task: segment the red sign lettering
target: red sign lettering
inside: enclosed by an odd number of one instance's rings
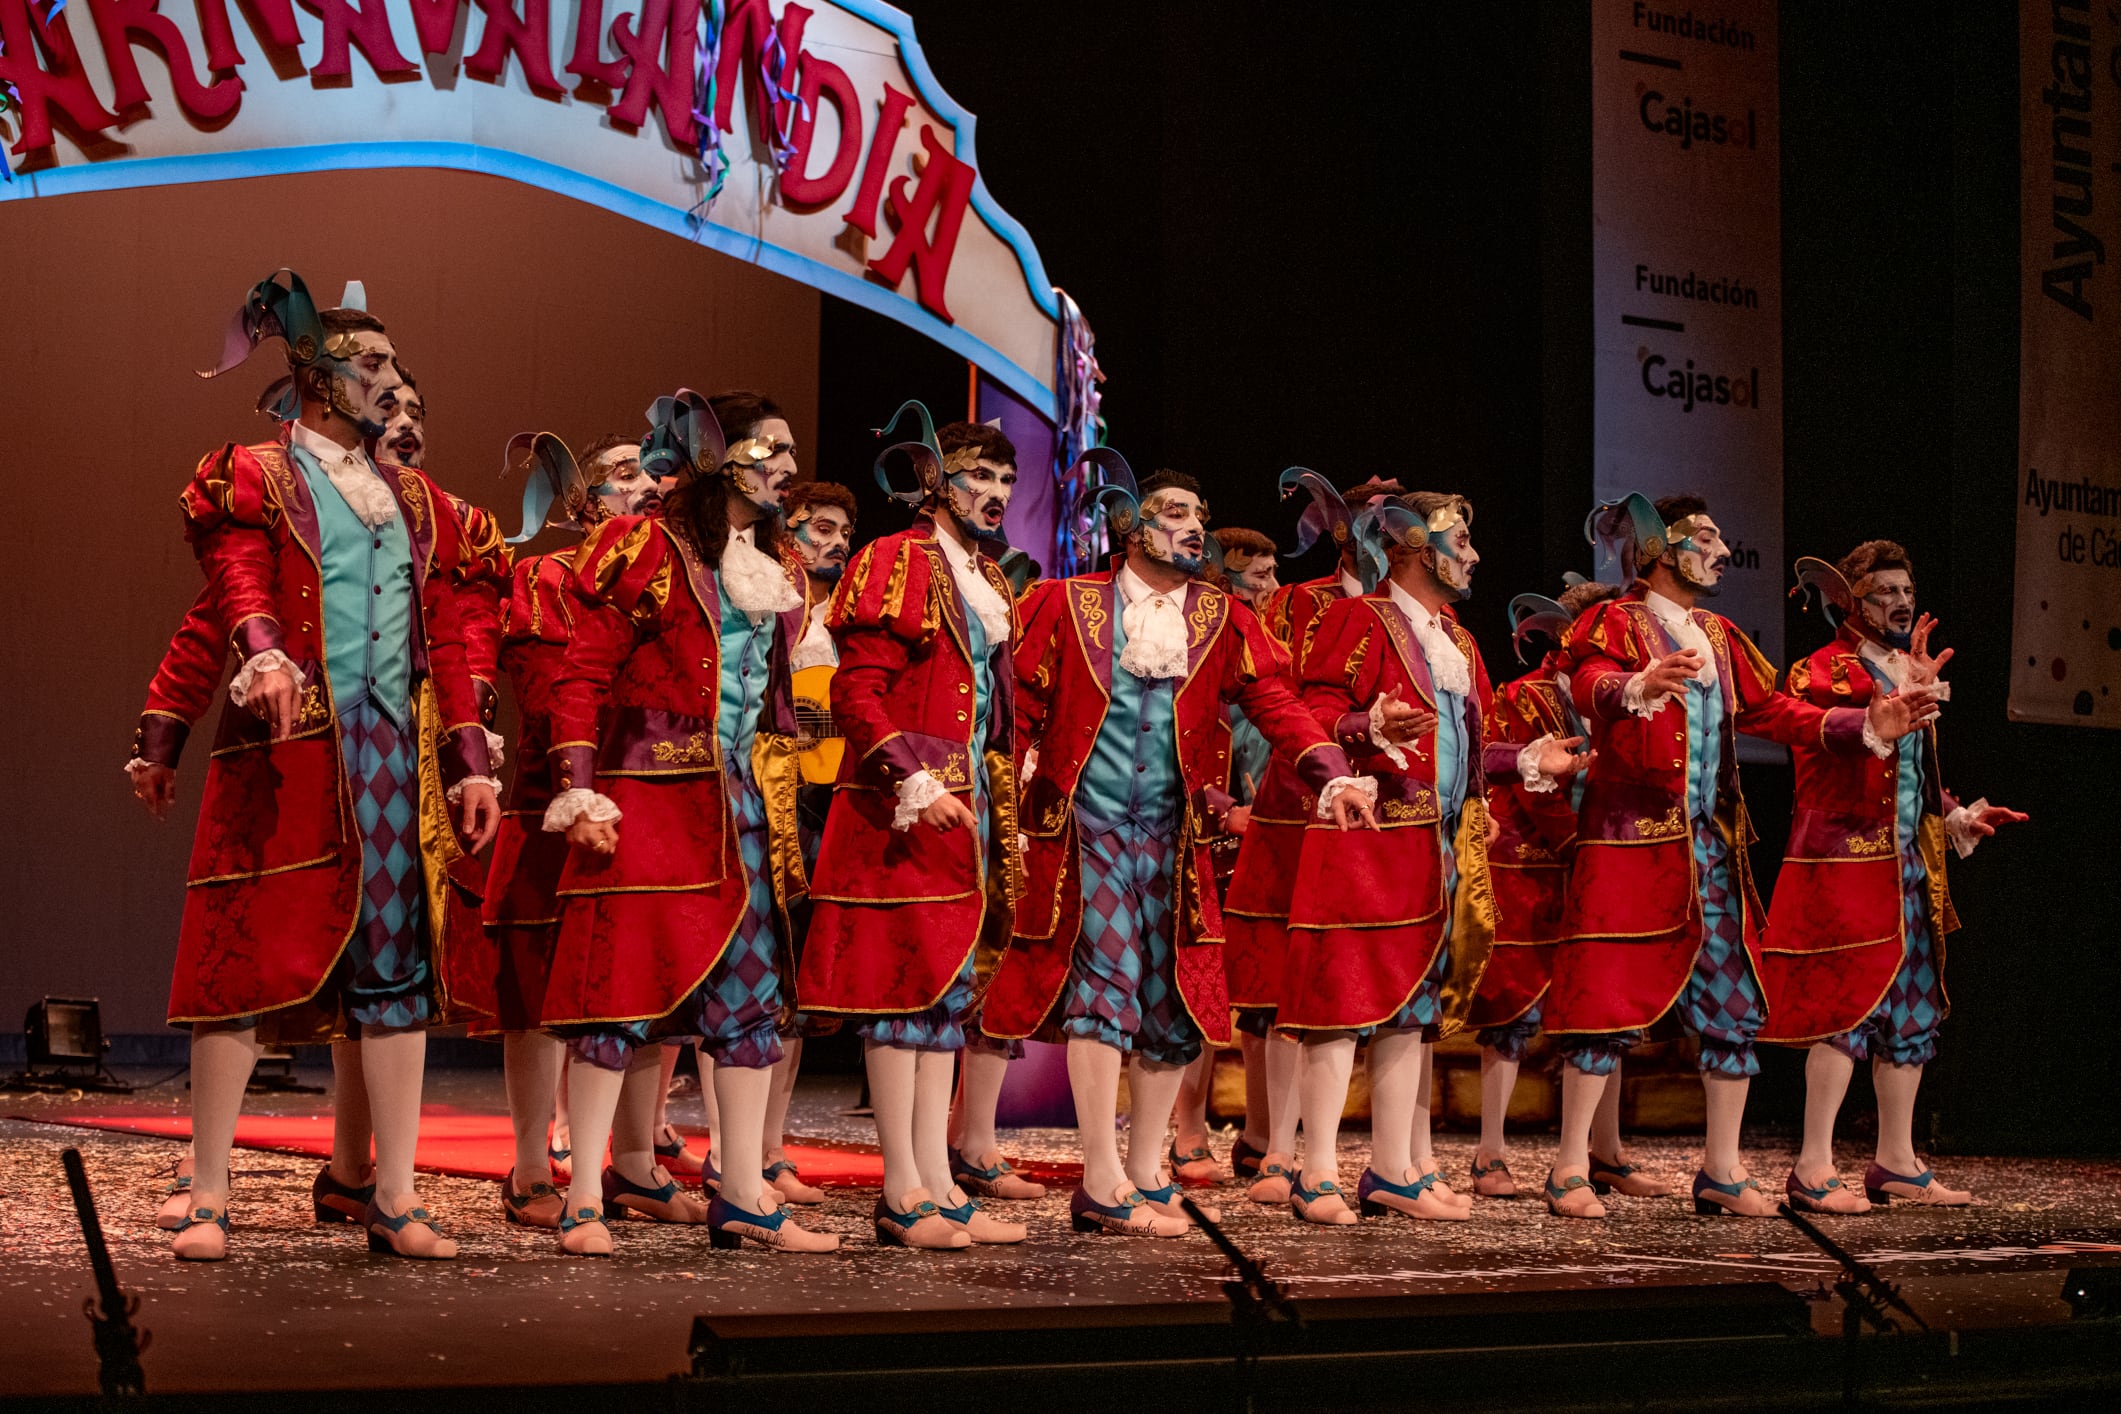
[[[54,109],[71,124],[91,134],[116,123],[116,116],[104,109],[83,71],[64,13],[48,21],[38,15],[34,0],[0,0],[0,81],[14,88],[20,115],[20,135],[10,150],[18,155],[52,145]]]
[[[384,77],[417,72],[417,67],[397,50],[383,0],[302,0],[304,7],[317,14],[324,22],[323,46],[319,61],[311,71],[312,78],[350,78],[350,46],[359,47],[374,73]]]
[[[232,112],[240,99],[242,81],[231,73],[205,86],[194,77],[191,56],[186,40],[171,21],[155,12],[160,0],[89,0],[89,7],[100,37],[114,87],[113,106],[122,111],[148,103],[149,96],[131,49],[135,42],[152,47],[164,57],[180,104],[188,113],[205,120],[217,120]]]
[[[564,91],[550,69],[549,0],[521,0],[522,13],[518,16],[510,0],[477,0],[486,17],[479,50],[464,60],[465,73],[487,82],[499,82],[509,53],[514,51],[533,90],[548,97],[560,97]]]

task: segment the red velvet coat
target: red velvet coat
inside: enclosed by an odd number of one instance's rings
[[[1941,993],[1945,936],[1959,927],[1946,884],[1944,815],[1957,804],[1939,788],[1934,727],[1921,736],[1926,794],[1917,840],[1898,838],[1897,758],[1834,755],[1808,743],[1795,746],[1794,821],[1774,892],[1762,978],[1770,1010],[1761,1040],[1801,1044],[1849,1032],[1873,1013],[1899,969],[1906,945],[1901,880],[1902,851],[1917,850],[1927,870],[1931,932]],[[1821,707],[1866,708],[1877,687],[1858,651],[1858,635],[1845,624],[1837,638],[1792,667],[1785,689],[1793,698]]]
[[[1702,915],[1686,798],[1687,709],[1683,693],[1668,700],[1647,720],[1630,713],[1621,701],[1628,678],[1677,648],[1644,604],[1647,586],[1639,580],[1626,596],[1594,606],[1571,629],[1563,655],[1578,711],[1590,723],[1598,758],[1588,769],[1567,903],[1564,943],[1557,949],[1543,1025],[1550,1034],[1597,1033],[1646,1027],[1661,1018],[1679,998],[1701,943]],[[1735,737],[1740,731],[1791,746],[1813,742],[1840,755],[1862,752],[1863,713],[1847,709],[1828,711],[1776,691],[1774,668],[1733,623],[1706,610],[1694,610],[1715,654],[1725,710],[1716,823],[1730,847],[1733,897],[1742,914],[1744,943],[1758,977],[1763,916],[1744,848],[1754,837],[1739,788]]]
[[[203,459],[181,498],[189,539],[205,571],[213,621],[230,627],[229,641],[240,661],[277,647],[302,670],[306,683],[295,734],[275,742],[265,722],[246,710],[223,711],[202,795],[169,1011],[171,1024],[235,1018],[300,1005],[321,989],[358,920],[362,860],[324,660],[319,567],[321,533],[309,488],[281,445],[228,446]],[[487,751],[466,659],[455,570],[463,556],[459,534],[437,488],[420,472],[381,463],[411,537],[417,607],[413,652],[422,738],[421,837],[431,903],[447,897],[438,880],[454,848],[442,786],[488,771]],[[189,643],[175,672],[187,681],[198,682],[200,651]],[[173,684],[149,695],[170,702],[186,690]]]
[[[1486,796],[1498,834],[1487,854],[1497,910],[1496,946],[1476,996],[1468,1024],[1480,1028],[1505,1026],[1526,1014],[1543,997],[1551,980],[1552,954],[1563,930],[1569,860],[1578,821],[1567,782],[1555,791],[1533,792],[1514,773],[1510,779],[1491,782]],[[1537,668],[1497,690],[1485,726],[1491,741],[1521,747],[1549,735],[1562,739],[1576,734],[1555,679],[1562,655],[1556,650]]]
[[[1307,822],[1289,915],[1287,955],[1277,1022],[1295,1029],[1340,1030],[1378,1025],[1397,1014],[1435,963],[1447,916],[1452,920],[1451,961],[1444,985],[1444,1035],[1459,1029],[1486,962],[1494,931],[1494,906],[1486,869],[1484,783],[1491,770],[1515,771],[1515,748],[1487,749],[1482,728],[1492,692],[1477,645],[1447,609],[1454,640],[1471,665],[1472,691],[1463,706],[1469,780],[1453,846],[1460,880],[1455,898],[1446,886],[1442,803],[1437,792],[1435,731],[1401,749],[1408,765],[1400,767],[1370,741],[1369,707],[1386,692],[1396,692],[1408,703],[1435,711],[1437,697],[1424,653],[1406,617],[1385,590],[1336,603],[1327,611],[1304,661],[1304,703],[1347,752],[1355,770],[1378,780],[1377,831],[1341,832],[1315,815],[1316,795],[1306,797]]]
[[[1013,750],[1015,681],[1010,644],[992,644],[993,697],[985,739],[973,740],[973,675],[965,602],[926,517],[910,529],[875,541],[855,555],[838,586],[828,618],[840,655],[832,686],[833,717],[848,747],[818,853],[798,991],[804,1010],[857,1014],[918,1012],[938,1002],[984,937],[988,944],[984,976],[1007,943],[1018,880]],[[973,771],[985,763],[992,833],[983,841],[968,830],[942,832],[917,822],[906,832],[892,829],[899,782],[924,769],[971,806]],[[1012,602],[1011,586],[992,559],[981,555],[979,568],[1004,604]]]
[[[1273,1007],[1278,1000],[1287,947],[1287,919],[1307,821],[1304,787],[1287,759],[1276,752],[1259,784],[1223,907],[1227,930],[1224,958],[1227,990],[1232,1007]],[[1328,608],[1346,597],[1337,568],[1332,575],[1279,588],[1260,606],[1261,625],[1289,652],[1291,684],[1300,680],[1304,657]]]
[[[1018,754],[1037,747],[1038,767],[1022,790],[1021,825],[1028,841],[1025,890],[1017,911],[1016,936],[986,999],[982,1025],[991,1036],[1028,1037],[1046,1022],[1062,992],[1081,927],[1082,901],[1074,796],[1109,702],[1111,676],[1117,669],[1110,625],[1122,610],[1112,571],[1034,585],[1021,602],[1024,629],[1015,654]],[[1189,673],[1174,695],[1179,765],[1188,800],[1180,831],[1173,904],[1177,988],[1191,1016],[1211,1044],[1229,1044],[1230,1027],[1221,953],[1223,929],[1206,841],[1214,834],[1204,793],[1221,789],[1228,779],[1231,738],[1223,706],[1235,702],[1276,748],[1295,759],[1301,779],[1313,792],[1348,771],[1344,754],[1320,730],[1282,677],[1287,659],[1250,610],[1225,592],[1196,582],[1185,591],[1190,643]]]
[[[514,774],[483,889],[482,939],[464,969],[463,996],[489,1019],[474,1030],[519,1031],[537,1027],[542,1011],[544,985],[559,911],[555,891],[567,848],[564,836],[543,830],[543,819],[552,794],[548,754],[552,689],[563,665],[576,610],[568,584],[570,552],[527,557],[515,562],[499,641],[498,666],[509,678],[520,723],[514,746]]]
[[[648,1020],[670,1013],[705,979],[733,936],[749,898],[716,735],[720,696],[720,596],[714,573],[655,516],[606,520],[588,535],[573,560],[574,632],[550,691],[552,789],[593,788],[619,805],[618,847],[610,856],[568,848],[557,885],[561,920],[543,1004],[543,1025]],[[761,730],[793,721],[793,702],[770,690]],[[776,630],[773,656],[785,665],[786,632]]]

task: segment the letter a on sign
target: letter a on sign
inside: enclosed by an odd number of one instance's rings
[[[919,184],[909,201],[905,193],[907,179],[901,176],[892,181],[886,212],[897,234],[892,246],[868,268],[895,286],[903,279],[909,266],[914,270],[920,304],[938,317],[954,323],[945,303],[945,289],[950,263],[976,179],[975,170],[942,147],[932,126],[923,125],[921,133],[927,159]],[[931,216],[935,225],[931,236],[929,229]]]

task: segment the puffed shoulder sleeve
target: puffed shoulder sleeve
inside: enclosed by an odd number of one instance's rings
[[[836,634],[867,630],[885,632],[912,646],[923,643],[940,628],[940,607],[932,590],[936,561],[919,539],[908,537],[871,543],[856,554],[834,592],[827,618],[828,629]]]
[[[576,595],[590,606],[613,609],[639,625],[659,620],[668,605],[678,565],[665,528],[653,517],[618,517],[598,525],[576,550],[570,582]]]

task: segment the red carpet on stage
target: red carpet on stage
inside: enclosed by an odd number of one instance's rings
[[[513,1136],[508,1116],[431,1103],[423,1108],[416,1165],[420,1170],[459,1177],[501,1179],[513,1163]],[[786,1150],[806,1181],[827,1188],[877,1188],[882,1184],[882,1160],[874,1145],[794,1142]],[[244,1115],[239,1121],[234,1142],[240,1147],[328,1159],[334,1130],[329,1112],[299,1115]],[[191,1125],[186,1115],[85,1110],[39,1114],[38,1121],[178,1140],[189,1139]],[[1079,1181],[1079,1166],[1023,1162],[1018,1169],[1035,1181],[1072,1186]],[[705,1151],[706,1135],[695,1127],[679,1126],[694,1142],[695,1151]]]

